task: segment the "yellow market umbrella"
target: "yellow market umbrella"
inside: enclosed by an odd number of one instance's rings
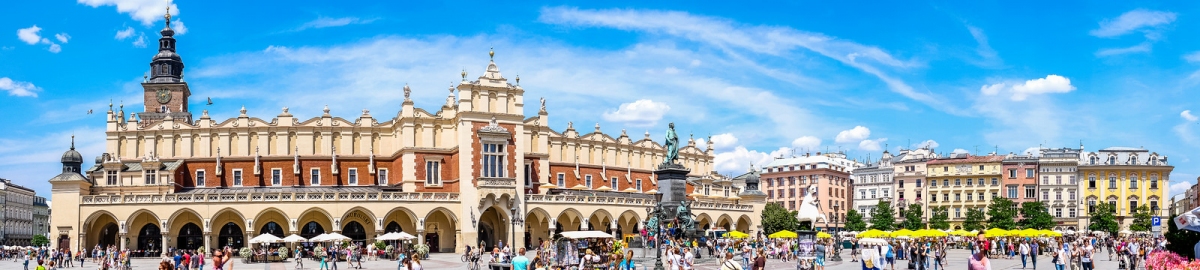
[[[1030,228],[1027,228],[1027,229],[1016,231],[1017,236],[1024,237],[1036,237],[1044,234],[1038,230]]]
[[[856,237],[861,238],[876,238],[887,237],[890,235],[886,232],[875,229],[872,229],[858,234],[857,233]]]
[[[1008,236],[1011,234],[1009,232],[1003,229],[997,228],[992,228],[984,232],[984,236],[990,238],[1003,237]]]
[[[830,238],[832,237],[829,233],[823,232],[818,232],[817,235],[818,238]]]
[[[962,236],[969,236],[973,234],[971,232],[960,229],[958,230],[956,230],[950,233],[951,235]]]
[[[731,231],[727,233],[726,232],[726,237],[735,238],[739,239],[742,238],[746,238],[749,236],[748,234],[737,231]]]
[[[768,235],[768,238],[772,238],[774,239],[779,238],[783,238],[790,239],[798,237],[797,233],[786,230],[781,231],[777,232]]]
[[[1056,237],[1061,237],[1062,235],[1063,234],[1055,231],[1045,230],[1040,230],[1039,232],[1043,235],[1047,236]]]
[[[894,238],[897,237],[903,236],[907,236],[911,237],[914,236],[914,231],[912,231],[907,229],[904,229],[890,233],[890,235],[889,236]]]
[[[924,229],[916,231],[915,235],[918,237],[944,237],[948,236],[948,233],[939,230],[935,230]]]

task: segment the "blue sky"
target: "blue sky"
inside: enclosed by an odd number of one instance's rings
[[[46,180],[59,172],[58,159],[74,133],[86,161],[103,152],[103,114],[111,100],[133,112],[141,107],[141,77],[148,69],[166,6],[171,4],[179,51],[185,60],[195,114],[206,107],[214,118],[234,117],[242,105],[253,115],[270,118],[287,105],[297,117],[317,117],[326,103],[335,115],[354,116],[364,107],[380,118],[391,118],[399,110],[404,83],[411,85],[416,106],[435,111],[443,103],[450,83],[459,82],[462,69],[475,78],[486,68],[488,48],[495,47],[497,65],[507,78],[521,77],[528,105],[545,96],[554,128],[562,131],[570,120],[579,128],[599,123],[605,132],[619,134],[624,128],[633,136],[649,131],[657,138],[668,121],[677,123],[679,132],[716,143],[718,170],[729,175],[743,172],[749,163],[763,163],[780,154],[844,149],[853,158],[878,157],[881,150],[934,144],[938,152],[1024,152],[1037,147],[1078,147],[1081,141],[1090,151],[1113,146],[1143,147],[1167,155],[1176,168],[1171,177],[1172,195],[1186,189],[1200,173],[1200,36],[1200,10],[1195,3],[1123,1],[1027,2],[999,1],[877,3],[856,1],[758,3],[667,1],[548,3],[341,1],[336,2],[248,1],[81,0],[77,1],[21,1],[8,4],[10,12],[0,18],[0,29],[11,34],[0,38],[0,111],[6,131],[0,135],[0,176],[48,193]],[[525,112],[533,116],[538,107],[530,105]],[[202,105],[211,96],[215,105]]]

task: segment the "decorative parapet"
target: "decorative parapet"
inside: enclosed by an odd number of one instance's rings
[[[630,206],[654,206],[656,202],[652,199],[611,196],[593,196],[571,195],[553,195],[527,194],[525,197],[527,203],[546,203],[555,204],[568,203],[591,204],[623,205]]]
[[[725,210],[740,211],[744,211],[753,212],[753,206],[744,204],[718,203],[706,202],[692,202],[692,209],[715,210]]]
[[[262,192],[248,192],[246,193],[216,194],[173,194],[151,195],[96,195],[82,196],[81,205],[133,204],[150,203],[228,203],[261,202],[348,201],[420,202],[459,202],[459,193],[409,192],[322,192],[300,193]]]
[[[513,188],[516,186],[516,182],[515,178],[479,178],[478,183],[479,187],[484,188]]]

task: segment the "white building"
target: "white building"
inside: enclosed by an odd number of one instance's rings
[[[889,152],[885,150],[879,161],[867,164],[866,166],[854,170],[851,176],[852,180],[852,186],[854,190],[853,209],[862,214],[865,220],[869,220],[872,212],[881,200],[892,201],[894,188],[893,183],[894,171],[892,161],[893,158]]]
[[[1038,160],[1040,167],[1038,183],[1039,190],[1038,199],[1047,205],[1049,213],[1054,217],[1056,224],[1056,229],[1063,230],[1079,230],[1080,219],[1083,209],[1079,199],[1081,195],[1078,189],[1078,168],[1081,150],[1068,148],[1045,148],[1040,150],[1040,156]]]

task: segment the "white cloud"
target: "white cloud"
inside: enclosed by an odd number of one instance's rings
[[[933,140],[925,140],[927,141],[920,142],[911,146],[911,147],[916,148],[923,148],[936,149],[936,148],[941,145],[937,142]]]
[[[139,33],[139,37],[134,41],[133,40],[132,45],[138,48],[145,48],[146,46],[146,39],[147,39],[144,33]]]
[[[1100,49],[1094,54],[1099,57],[1103,57],[1112,56],[1135,53],[1147,53],[1151,51],[1153,46],[1148,42],[1144,42],[1130,47],[1120,48],[1114,48]]]
[[[1188,181],[1182,181],[1169,184],[1169,194],[1172,196],[1179,194],[1185,193],[1193,184]]]
[[[1196,121],[1200,120],[1200,117],[1194,115],[1189,111],[1191,110],[1185,110],[1180,113],[1180,116],[1188,121]]]
[[[35,25],[34,25],[28,28],[18,29],[17,34],[18,38],[22,41],[30,45],[37,44],[44,39],[37,33],[42,29]]]
[[[607,111],[603,114],[603,118],[608,121],[619,122],[625,123],[634,126],[642,127],[655,125],[665,114],[671,108],[666,104],[661,102],[657,102],[647,99],[643,99],[630,103],[625,103],[620,105],[618,110],[614,111]]]
[[[56,34],[55,37],[58,41],[64,44],[68,43],[68,42],[71,37],[66,33],[58,33],[60,34]]]
[[[742,146],[739,146],[731,151],[725,152],[719,152],[715,155],[714,160],[715,168],[719,173],[733,175],[739,175],[748,171],[751,165],[760,168],[771,161],[773,157],[791,151],[785,147],[770,153],[759,152],[754,150],[749,150]]]
[[[63,153],[68,150],[71,144],[71,134],[76,135],[75,144],[76,150],[82,154],[84,158],[83,168],[88,168],[96,156],[103,152],[105,148],[105,139],[103,126],[96,127],[71,125],[74,128],[49,131],[44,133],[24,134],[13,133],[0,136],[0,171],[13,175],[18,175],[22,185],[41,193],[50,191],[50,184],[46,180],[60,173],[61,165],[58,161]]]
[[[870,131],[868,128],[861,126],[857,126],[853,128],[848,130],[844,130],[838,133],[835,139],[835,143],[852,143],[859,142],[866,139],[870,137]]]
[[[970,152],[964,149],[958,148],[955,149],[951,152],[954,153],[970,153]]]
[[[981,58],[977,61],[972,61],[977,65],[987,67],[994,67],[1003,64],[997,53],[990,45],[987,37],[983,30],[977,27],[968,25],[967,27],[974,40],[977,42],[978,46],[976,49],[976,54]]]
[[[61,46],[58,44],[50,44],[48,50],[53,53],[57,53],[61,52]]]
[[[1021,84],[1011,83],[998,83],[981,87],[981,93],[985,95],[996,95],[1002,92],[1012,92],[1011,100],[1016,101],[1020,101],[1024,100],[1029,96],[1050,93],[1066,93],[1077,89],[1071,84],[1069,79],[1058,75],[1048,75],[1048,77],[1028,80]]]
[[[717,151],[723,151],[732,150],[733,147],[737,146],[738,140],[739,139],[730,133],[724,133],[722,134],[714,135],[711,139],[714,145],[714,149]]]
[[[7,91],[10,96],[29,97],[37,97],[37,92],[41,90],[40,88],[31,83],[27,82],[16,81],[6,77],[0,77],[0,90]]]
[[[859,141],[859,149],[870,152],[879,151],[883,149],[883,148],[880,144],[887,141],[887,138],[880,138],[872,140],[870,139]]]
[[[919,66],[916,62],[900,60],[878,47],[865,45],[821,34],[784,27],[766,26],[742,26],[726,19],[693,15],[686,12],[670,11],[653,11],[618,9],[586,10],[570,7],[549,7],[542,9],[539,21],[552,24],[601,27],[608,27],[625,30],[659,33],[705,43],[732,54],[739,54],[738,49],[760,54],[777,55],[800,49],[809,50],[876,77],[887,85],[889,89],[906,97],[931,105],[942,105],[941,101],[928,93],[917,91],[903,81],[890,74],[889,69],[906,69]]]
[[[374,18],[370,19],[363,19],[355,17],[332,18],[328,17],[320,17],[302,25],[292,31],[301,31],[309,29],[315,29],[331,27],[337,27],[355,24],[368,24],[378,20]]]
[[[803,136],[793,140],[791,143],[792,149],[798,149],[802,151],[806,151],[814,149],[818,149],[821,144],[821,140],[819,138],[812,136]]]
[[[1156,39],[1152,33],[1152,29],[1142,29],[1145,28],[1151,28],[1172,23],[1176,18],[1176,14],[1172,12],[1157,11],[1142,9],[1136,9],[1124,13],[1114,19],[1108,19],[1104,20],[1099,23],[1099,28],[1090,31],[1091,35],[1099,37],[1114,37],[1121,36],[1136,31],[1140,29],[1147,33],[1147,38]]]
[[[176,35],[181,35],[186,34],[188,30],[184,23],[180,20],[173,19],[172,26],[171,26]]]
[[[1184,55],[1183,57],[1187,62],[1191,63],[1195,63],[1200,62],[1200,51],[1196,51]]]
[[[179,8],[169,0],[77,0],[79,4],[84,4],[94,8],[102,6],[115,6],[119,13],[126,13],[130,15],[132,19],[136,20],[147,26],[151,25],[154,22],[164,19],[168,5],[170,8],[170,12],[173,17],[179,15]]]
[[[134,35],[136,31],[133,27],[127,27],[126,29],[117,31],[117,32],[114,38],[117,40],[124,40]]]
[[[1019,153],[1014,153],[1017,155],[1023,155],[1028,154],[1034,157],[1040,157],[1040,153],[1041,147],[1030,147]]]

